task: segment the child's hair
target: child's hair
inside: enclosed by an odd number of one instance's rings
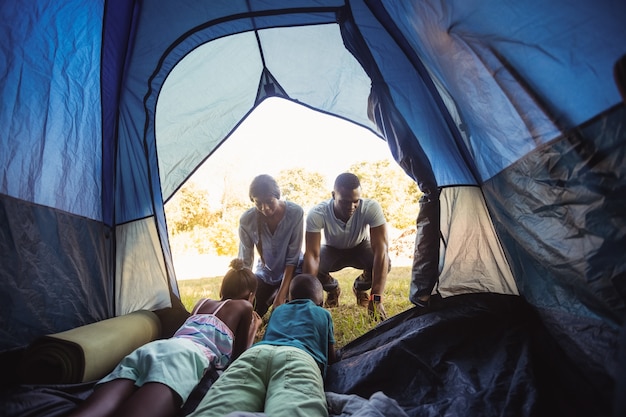
[[[300,274],[293,277],[289,288],[290,300],[303,299],[311,299],[316,305],[321,305],[323,301],[323,290],[322,285],[316,277],[310,274]]]
[[[248,298],[250,293],[255,293],[258,285],[256,276],[255,275],[250,268],[245,267],[243,260],[239,258],[235,258],[230,263],[230,268],[224,277],[221,285],[220,294],[223,299],[233,299]]]

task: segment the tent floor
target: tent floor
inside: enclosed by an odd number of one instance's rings
[[[584,378],[547,331],[533,309],[519,296],[484,293],[432,299],[428,311],[414,308],[392,317],[361,337],[346,345],[339,353],[340,360],[328,370],[326,390],[344,394],[355,394],[367,398],[374,392],[381,391],[398,402],[410,416],[569,416],[610,416],[613,393],[598,389],[602,384]]]
[[[325,390],[342,394],[356,394],[367,399],[378,390],[396,400],[409,416],[433,416],[452,415],[475,416],[568,416],[611,415],[610,399],[596,397],[592,382],[583,379],[544,328],[535,313],[522,297],[494,294],[467,294],[435,300],[427,311],[415,308],[392,317],[339,351],[340,360],[329,368]],[[4,390],[0,395],[0,408],[5,416],[62,417],[90,394],[93,383],[84,384],[47,386],[21,385]]]

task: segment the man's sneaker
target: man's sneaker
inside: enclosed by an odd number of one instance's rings
[[[327,292],[327,297],[324,306],[327,308],[331,308],[338,307],[339,305],[339,298],[341,291],[339,286],[338,285],[335,289]]]
[[[357,290],[353,288],[353,293],[355,294],[356,298],[356,304],[362,307],[367,308],[369,304],[369,296],[367,292],[363,291]]]

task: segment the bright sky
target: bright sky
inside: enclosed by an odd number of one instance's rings
[[[193,179],[200,183],[205,183],[198,178],[211,179],[206,184],[214,197],[216,188],[223,187],[224,177],[228,176],[229,186],[241,187],[246,197],[249,183],[256,175],[265,174],[276,176],[281,170],[300,167],[325,175],[330,193],[335,177],[356,162],[386,159],[393,160],[390,150],[385,142],[369,130],[341,119],[320,113],[286,100],[272,98],[265,101],[247,118],[233,134],[195,174]],[[262,146],[258,145],[257,141],[262,141]]]

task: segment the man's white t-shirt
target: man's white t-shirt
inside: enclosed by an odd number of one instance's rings
[[[325,244],[340,249],[348,249],[356,246],[369,236],[369,228],[377,227],[387,223],[380,205],[377,201],[365,198],[361,200],[356,210],[346,223],[336,217],[333,208],[333,199],[325,201],[315,206],[308,211],[306,222],[306,232],[319,232],[324,231]]]

